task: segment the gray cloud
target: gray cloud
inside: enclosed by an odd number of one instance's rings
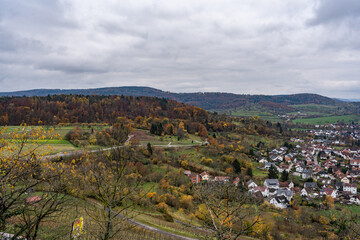
[[[328,24],[332,23],[334,24],[338,24],[343,21],[348,20],[352,21],[359,20],[360,16],[360,1],[356,0],[340,0],[342,1],[334,0],[321,0],[318,5],[315,9],[315,14],[314,18],[310,19],[307,24],[313,25]]]
[[[238,93],[267,94],[281,94],[303,92],[312,92],[334,97],[358,98],[360,84],[358,67],[360,62],[359,45],[359,28],[352,23],[358,21],[357,1],[338,1],[332,0],[315,2],[311,0],[298,1],[282,0],[239,1],[235,0],[191,0],[157,1],[153,0],[137,1],[112,1],[68,0],[55,1],[39,0],[28,1],[12,0],[0,0],[0,91],[7,91],[38,88],[81,88],[130,85],[149,86],[177,92],[210,91],[224,91]]]

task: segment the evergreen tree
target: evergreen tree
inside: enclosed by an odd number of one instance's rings
[[[242,173],[241,172],[241,167],[239,161],[236,159],[235,159],[232,164],[234,169],[234,172],[238,174]]]
[[[271,165],[270,169],[269,167],[268,178],[271,179],[278,179],[278,173],[279,175],[278,171],[274,165]]]
[[[147,150],[148,150],[150,157],[153,153],[153,150],[151,145],[149,141],[147,145]]]
[[[281,174],[280,180],[282,181],[280,182],[285,182],[289,180],[289,174],[285,169]]]
[[[247,176],[253,177],[253,174],[252,169],[250,166],[248,169],[247,167],[246,175],[249,175]]]

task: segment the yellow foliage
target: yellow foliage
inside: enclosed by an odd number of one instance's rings
[[[156,205],[157,210],[161,212],[165,212],[164,213],[168,212],[168,205],[164,202],[160,202],[160,203]]]
[[[209,217],[209,213],[207,209],[205,204],[201,204],[198,206],[198,210],[195,212],[195,216],[199,219],[204,221],[205,220]]]
[[[148,194],[147,192],[147,196],[146,194],[147,198],[151,199],[155,197],[156,197],[157,193],[155,192],[149,192]]]

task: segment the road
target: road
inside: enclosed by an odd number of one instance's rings
[[[45,158],[49,160],[51,159],[65,157],[80,155],[81,155],[88,152],[93,153],[103,151],[109,151],[109,150],[118,148],[122,148],[125,146],[114,146],[116,147],[107,148],[103,148],[92,150],[82,150],[66,152],[62,152],[55,154],[45,156]],[[167,143],[169,144],[157,145],[152,145],[153,147],[170,148],[192,147],[199,146],[201,146],[207,143],[206,142],[204,143],[192,144],[182,145],[176,144],[178,145],[171,145],[171,142]],[[147,145],[143,145],[139,144],[134,146],[140,147],[144,147]]]

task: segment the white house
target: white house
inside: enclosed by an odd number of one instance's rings
[[[259,186],[252,180],[249,180],[247,183],[248,188],[250,189],[251,188],[255,188]]]
[[[344,183],[343,186],[343,191],[346,192],[350,192],[352,194],[357,194],[357,184],[355,183]]]
[[[319,196],[319,194],[312,189],[310,188],[303,188],[301,192],[301,195],[304,196],[308,197],[315,198]]]
[[[297,165],[296,168],[296,172],[301,173],[303,172],[304,168],[304,166],[302,165]]]
[[[355,204],[360,205],[360,195],[355,195],[357,196],[353,196],[350,198],[350,202]]]
[[[202,180],[208,181],[209,179],[210,181],[211,176],[212,175],[210,175],[206,172],[202,172],[200,175]]]
[[[324,188],[320,190],[320,194],[322,195],[331,196],[332,198],[336,198],[337,196],[338,191],[333,189],[328,188]]]
[[[349,178],[345,177],[344,176],[341,180],[341,182],[348,184],[350,183],[350,182]]]
[[[291,205],[290,204],[286,197],[282,196],[277,196],[275,197],[270,200],[270,204],[274,205],[275,207],[283,209],[284,209]]]
[[[277,180],[279,179],[266,179],[264,182],[264,186],[268,187],[269,188],[273,188],[278,189],[280,185],[279,181]]]
[[[360,159],[355,159],[350,161],[350,165],[353,167],[357,167],[360,168]]]
[[[292,191],[289,189],[283,188],[285,189],[278,189],[276,193],[276,196],[282,196],[286,197],[288,201],[292,201],[291,200],[293,197],[293,191]]]
[[[263,159],[259,160],[259,163],[264,163],[268,162],[265,158],[261,158]]]
[[[265,186],[260,186],[253,188],[248,191],[252,194],[253,194],[257,192],[262,192],[260,193],[264,196],[262,197],[268,197],[269,195],[269,189]]]
[[[304,169],[302,173],[302,179],[307,179],[312,177],[313,175],[313,171],[310,169]]]

